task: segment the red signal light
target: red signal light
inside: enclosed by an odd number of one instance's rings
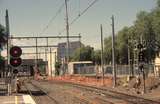
[[[10,53],[10,57],[11,55],[10,60],[10,65],[12,65],[14,67],[18,67],[20,64],[21,66],[22,60],[20,57],[22,53],[22,52],[21,48],[17,46],[13,46],[12,48],[11,46]]]
[[[14,52],[14,54],[17,54],[18,53],[16,49]]]
[[[13,46],[10,50],[10,55],[13,57],[17,57],[21,56],[22,52],[21,48],[17,46]]]
[[[11,58],[10,60],[10,64],[14,67],[18,67],[20,64],[21,66],[22,60],[21,58]]]

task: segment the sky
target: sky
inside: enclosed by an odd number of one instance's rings
[[[5,23],[5,10],[8,9],[9,13],[10,23],[10,27],[11,35],[16,36],[57,36],[66,35],[66,31],[65,31],[60,34],[60,33],[65,27],[65,7],[63,6],[62,10],[58,13],[57,17],[51,22],[50,23],[46,29],[46,27],[49,22],[55,15],[59,8],[64,4],[64,0],[0,0],[0,24],[4,25]],[[104,25],[103,26],[103,29],[104,37],[107,37],[112,34],[111,29],[111,16],[114,15],[115,17],[115,31],[117,32],[125,26],[129,26],[133,25],[134,21],[136,20],[136,16],[139,11],[151,11],[156,5],[156,0],[99,0],[90,8],[72,25],[70,27],[69,35],[76,35],[81,34],[82,38],[83,39],[81,39],[84,44],[89,45],[95,48],[95,49],[99,49],[100,47],[100,24]],[[69,23],[76,17],[86,8],[87,8],[90,3],[94,1],[95,0],[69,0],[68,4],[69,22]],[[56,44],[58,43],[56,42],[62,42],[66,40],[61,39],[63,40],[51,40],[51,43]],[[31,42],[27,42],[27,44],[31,44]],[[21,43],[23,42],[18,42]],[[42,41],[41,44],[43,43]]]

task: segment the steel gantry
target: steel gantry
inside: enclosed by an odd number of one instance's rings
[[[24,46],[24,45],[19,46],[19,47],[24,48],[35,48],[36,50],[36,52],[34,53],[27,53],[30,54],[35,54],[36,55],[35,58],[36,56],[35,61],[35,68],[37,68],[38,56],[39,53],[40,55],[40,52],[38,52],[38,48],[42,48],[43,47],[49,49],[47,48],[58,47],[57,45],[49,45],[48,40],[51,39],[62,39],[73,38],[71,39],[75,38],[79,38],[80,41],[81,39],[81,35],[79,34],[80,35],[75,36],[77,35],[71,36],[31,36],[17,37],[9,37],[10,40],[16,40],[16,39],[20,40],[33,39],[35,44],[36,45],[28,45]],[[46,45],[38,45],[38,39],[45,39],[46,41]],[[47,52],[42,53],[45,54],[45,58],[46,56],[46,54]],[[70,49],[65,49],[68,50]],[[68,60],[67,63],[68,65]],[[67,48],[69,48],[68,46]],[[27,54],[26,52],[25,54]],[[67,52],[66,54],[68,54]]]

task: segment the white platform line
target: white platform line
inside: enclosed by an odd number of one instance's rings
[[[30,95],[23,95],[24,103],[27,104],[37,104],[35,102]]]

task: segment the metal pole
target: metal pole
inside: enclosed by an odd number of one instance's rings
[[[129,37],[128,39],[128,59],[129,71],[130,77],[131,75],[131,69],[130,56],[130,52],[129,41]]]
[[[48,46],[49,42],[48,44],[48,38],[46,38],[46,40],[47,49],[48,51]]]
[[[37,69],[38,68],[38,47],[37,47],[37,38],[35,38],[35,41],[36,41],[36,59],[35,59],[35,71],[37,72],[38,70]],[[37,74],[37,73],[36,73]]]
[[[6,34],[8,38],[7,41],[7,65],[8,73],[7,74],[8,78],[11,77],[11,69],[10,71],[9,65],[10,61],[9,63],[10,54],[9,56],[10,42],[10,32],[9,23],[9,19],[8,10],[6,10],[5,23],[6,21]],[[8,79],[8,97],[11,93],[11,79]],[[9,74],[10,76],[8,76]]]
[[[104,60],[103,56],[104,58],[103,53],[103,32],[102,23],[100,27],[101,31],[101,63],[102,75],[102,81],[104,86],[104,61],[103,58]]]
[[[50,68],[51,78],[52,76],[52,49],[50,47]]]
[[[7,41],[7,63],[9,66],[9,50],[10,46],[9,48],[10,43],[9,40],[10,42],[10,34],[9,25],[9,21],[8,10],[6,10],[6,14],[5,18],[6,22],[6,33],[8,38]]]
[[[56,52],[54,52],[55,54],[55,64],[57,61],[57,57]]]
[[[48,65],[47,52],[47,48],[45,48],[45,57],[46,65],[45,70],[46,68],[45,73],[49,74],[48,73]]]
[[[79,37],[80,47],[81,49],[81,34],[79,32]]]
[[[47,61],[47,48],[45,48],[45,61]]]
[[[112,16],[112,64],[113,72],[112,70],[113,76],[113,87],[116,87],[116,75],[115,62],[115,36],[114,23],[114,16]]]
[[[141,70],[143,70],[142,74],[143,72],[143,93],[146,93],[146,88],[145,79],[145,75],[144,68]]]
[[[67,0],[65,0],[66,14],[66,26],[67,40],[66,48],[67,60],[67,67],[66,68],[67,70],[66,70],[68,74],[68,69],[69,57],[69,52],[70,54],[69,50],[70,52],[69,39],[69,28],[68,17],[68,13]]]
[[[81,61],[81,36],[79,32],[79,41],[80,45],[79,43],[80,48],[79,46],[80,50],[79,48],[80,54],[80,60],[78,61]],[[80,68],[81,68],[81,67],[80,66]]]

